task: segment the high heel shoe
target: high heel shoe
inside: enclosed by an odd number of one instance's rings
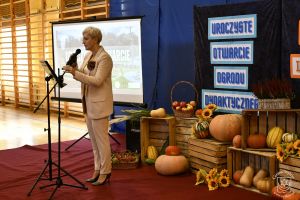
[[[96,186],[103,185],[106,183],[110,183],[110,181],[111,173],[108,174],[107,173],[105,178],[104,181],[100,182],[98,180],[92,183],[92,185]]]
[[[89,178],[84,181],[92,183],[97,181],[100,175],[99,173],[95,178]]]

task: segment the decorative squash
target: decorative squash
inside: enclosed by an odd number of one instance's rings
[[[281,143],[283,133],[283,129],[279,127],[273,127],[273,128],[269,130],[267,137],[267,146],[270,148],[276,148],[276,145]]]
[[[253,167],[249,166],[247,166],[244,171],[239,181],[240,181],[240,184],[246,187],[251,187],[253,179],[254,174],[254,170]]]
[[[157,109],[151,110],[150,112],[150,116],[154,118],[162,118],[166,116],[166,112],[164,108],[159,108]]]
[[[219,141],[230,142],[232,141],[234,136],[236,135],[240,135],[241,133],[241,122],[242,116],[238,114],[225,114],[223,115],[218,115],[212,119],[211,123],[210,121],[209,131],[212,136]]]
[[[260,192],[267,193],[271,193],[271,191],[274,185],[273,186],[273,182],[272,178],[268,177],[269,178],[263,178],[258,180],[257,183],[257,188]]]
[[[181,155],[175,156],[164,155],[160,155],[156,160],[155,164],[155,168],[158,173],[162,175],[174,175],[179,174],[185,172],[189,169],[189,166],[188,161],[185,156]]]
[[[199,139],[203,139],[207,137],[209,134],[209,122],[207,121],[199,121],[195,123],[192,127],[192,132],[195,137]]]
[[[253,184],[256,188],[257,186],[257,182],[261,179],[267,177],[268,173],[265,169],[260,169],[256,174],[253,179]]]
[[[249,148],[256,148],[254,149],[264,148],[266,145],[266,136],[263,134],[251,134],[253,135],[249,135],[247,139],[247,144]]]
[[[282,140],[284,143],[288,143],[296,141],[298,139],[297,134],[293,133],[284,133],[282,136]]]
[[[155,146],[150,145],[149,147],[148,145],[147,151],[147,155],[148,159],[151,159],[156,160],[158,156],[158,154],[157,150]]]

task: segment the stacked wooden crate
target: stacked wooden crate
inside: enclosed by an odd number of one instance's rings
[[[282,128],[286,132],[290,132],[297,133],[299,127],[300,121],[300,109],[291,109],[287,110],[244,110],[242,113],[243,117],[242,124],[242,147],[244,150],[247,146],[247,139],[249,135],[254,134],[258,134],[258,133],[267,135],[269,130],[273,127],[277,126]]]
[[[276,177],[275,177],[278,181],[276,182],[280,182],[280,180],[278,180],[282,178],[289,181],[288,182],[288,183],[291,190],[295,192],[300,192],[300,158],[298,157],[289,157],[281,163],[279,165],[279,172],[278,172]]]
[[[229,147],[227,153],[227,167],[230,179],[233,180],[233,175],[235,171],[244,169],[248,166],[252,166],[255,171],[255,173],[259,171],[260,169],[264,169],[269,172],[269,177],[274,177],[278,170],[278,168],[276,156],[274,152],[270,152],[256,151],[243,149],[239,148]],[[238,187],[253,191],[253,192],[262,193],[254,187],[244,187],[240,185],[234,184],[232,181],[232,184]],[[275,183],[275,178],[274,180],[274,185]]]
[[[182,154],[186,156],[187,157],[189,157],[189,152],[188,147],[189,139],[192,135],[192,127],[198,120],[198,118],[182,118],[176,117],[176,122],[175,135],[176,145],[181,148]]]
[[[195,172],[199,170],[199,168],[206,170],[208,172],[209,170],[213,168],[217,168],[219,170],[226,169],[227,165],[226,163],[227,161],[227,147],[231,144],[227,142],[220,142],[213,139],[198,139],[190,138],[189,141],[189,153],[190,165],[192,172]]]
[[[300,109],[289,109],[285,110],[283,109],[281,110],[244,110],[242,113],[243,117],[242,120],[242,148],[234,148],[232,147],[228,148],[227,159],[227,169],[229,170],[229,174],[231,178],[236,170],[244,169],[245,167],[250,165],[254,168],[256,173],[260,169],[264,169],[269,172],[269,176],[273,178],[277,176],[279,172],[278,159],[277,161],[275,149],[266,148],[264,149],[251,149],[247,147],[247,140],[249,135],[258,134],[263,134],[267,136],[270,129],[276,126],[280,127],[286,132],[293,132],[297,133],[297,124],[300,124]],[[293,160],[291,160],[286,163],[280,164],[281,168],[289,169],[293,169],[293,172],[300,172],[299,167],[300,163]],[[245,189],[261,193],[260,191],[253,187],[247,188],[240,185],[235,185]],[[277,184],[276,177],[274,180],[274,184]]]
[[[146,158],[147,154],[147,150],[148,146],[152,145],[155,146],[158,151],[160,151],[163,145],[166,141],[168,138],[169,142],[169,145],[175,145],[175,118],[171,116],[169,117],[161,118],[143,117],[141,118],[140,125],[141,135],[140,139],[141,145],[141,160],[144,162]]]

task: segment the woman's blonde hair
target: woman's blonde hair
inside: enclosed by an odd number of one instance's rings
[[[99,44],[102,40],[102,34],[100,29],[95,27],[89,26],[91,27],[87,27],[83,30],[83,34],[87,34],[92,38],[97,40]]]

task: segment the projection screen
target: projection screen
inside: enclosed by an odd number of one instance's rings
[[[59,68],[62,73],[62,68],[66,63],[72,53],[76,52],[76,49],[80,49],[82,53],[77,56],[78,67],[80,66],[83,60],[84,56],[87,52],[82,43],[82,31],[89,26],[99,27],[102,32],[103,38],[101,44],[111,56],[113,61],[113,67],[112,78],[114,102],[137,103],[143,103],[143,87],[142,66],[141,43],[141,18],[139,17],[127,18],[91,21],[67,22],[55,22],[52,24],[54,67],[57,74]],[[60,94],[61,98],[80,99],[80,82],[74,80],[70,74],[64,74],[64,81],[67,85],[61,89]],[[57,91],[59,90],[55,90],[55,96],[58,96]]]

